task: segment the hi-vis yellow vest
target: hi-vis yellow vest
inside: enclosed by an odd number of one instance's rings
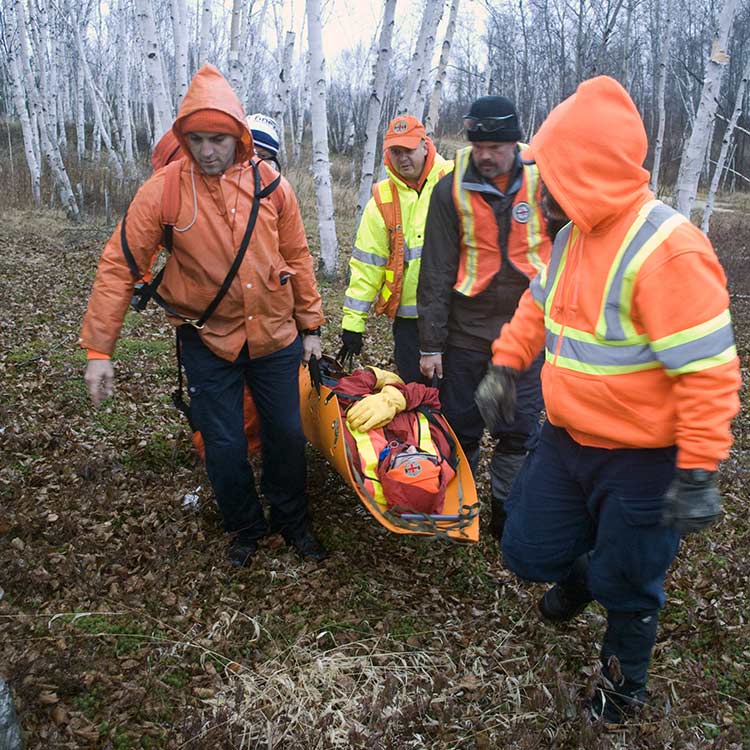
[[[552,317],[553,300],[559,283],[563,276],[568,255],[581,232],[570,223],[558,233],[548,267],[531,282],[530,292],[537,305],[544,310],[546,359],[550,364],[578,372],[599,375],[615,375],[661,368],[673,376],[717,366],[736,358],[736,351],[729,310],[725,311],[708,322],[652,342],[647,335],[638,333],[632,318],[633,294],[638,272],[649,257],[686,218],[658,200],[651,200],[643,206],[625,236],[610,270],[600,307],[600,313],[593,333],[562,325]]]
[[[498,237],[499,233],[498,222],[492,207],[483,197],[483,193],[501,194],[494,186],[485,182],[465,182],[464,178],[471,163],[471,146],[459,150],[456,154],[453,183],[453,197],[461,228],[459,267],[454,289],[461,294],[472,297],[485,290],[500,268],[502,260]],[[512,265],[531,280],[540,272],[549,257],[551,246],[540,204],[540,182],[537,165],[524,165],[522,184],[513,198],[507,252]],[[520,143],[521,151],[526,145]]]

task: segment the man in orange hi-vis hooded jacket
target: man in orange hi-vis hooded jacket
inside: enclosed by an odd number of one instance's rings
[[[513,318],[493,345],[493,365],[477,392],[477,405],[488,420],[512,409],[516,376],[544,349],[542,380],[547,417],[538,446],[524,464],[509,497],[502,549],[506,566],[528,580],[557,582],[539,601],[540,616],[553,623],[573,619],[594,598],[607,610],[607,628],[601,648],[601,678],[587,708],[593,718],[617,725],[646,700],[647,672],[657,631],[658,612],[665,602],[663,582],[677,551],[681,535],[708,527],[721,516],[721,502],[716,487],[716,469],[731,446],[730,422],[738,410],[740,378],[723,272],[706,235],[648,191],[649,173],[642,167],[648,143],[639,113],[626,91],[612,78],[600,77],[581,83],[576,93],[555,108],[534,137],[527,157],[535,161],[547,192],[543,203],[550,214],[566,214],[571,222],[558,234],[547,269],[535,278]]]
[[[169,319],[178,329],[178,339],[189,388],[192,420],[205,441],[206,467],[230,542],[229,561],[238,567],[248,563],[256,551],[258,540],[269,532],[247,458],[247,444],[243,426],[243,383],[248,382],[262,426],[262,489],[271,507],[271,531],[279,531],[304,558],[320,560],[328,554],[311,530],[305,486],[305,441],[299,413],[298,373],[300,361],[319,355],[322,306],[296,197],[284,177],[267,197],[259,197],[260,188],[272,185],[279,176],[270,166],[253,158],[253,143],[239,100],[219,71],[209,64],[199,70],[188,89],[172,129],[186,156],[178,163],[179,215],[172,231],[172,248],[159,289]],[[146,270],[163,235],[162,197],[171,165],[159,170],[139,189],[122,222],[104,248],[81,333],[80,344],[89,351],[85,380],[95,405],[111,394],[115,374],[110,360],[133,292],[134,272],[123,252],[123,234],[137,268]],[[240,257],[235,274],[229,271]],[[218,298],[214,311],[205,316]]]

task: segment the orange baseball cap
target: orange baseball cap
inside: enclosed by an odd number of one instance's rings
[[[383,145],[384,150],[396,146],[408,149],[415,149],[422,140],[426,138],[426,131],[424,125],[415,117],[411,115],[403,115],[395,118],[390,122],[384,138]]]

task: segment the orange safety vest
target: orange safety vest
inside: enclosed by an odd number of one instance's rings
[[[471,183],[465,183],[464,178],[471,164],[471,146],[460,150],[456,153],[453,184],[453,197],[461,228],[459,269],[453,289],[465,296],[473,297],[485,290],[499,269],[502,262],[501,250],[498,244],[499,228],[493,208],[483,197],[482,187],[493,188],[485,183],[477,183],[477,189],[472,189]],[[551,242],[546,232],[544,216],[541,210],[541,197],[539,173],[536,165],[524,165],[521,186],[513,198],[507,252],[508,259],[513,267],[530,279],[534,278],[544,267],[550,256]],[[519,144],[523,151],[526,145]]]

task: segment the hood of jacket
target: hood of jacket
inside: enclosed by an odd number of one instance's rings
[[[253,139],[247,125],[243,109],[238,97],[228,82],[215,66],[208,64],[201,67],[194,76],[184,97],[177,116],[172,127],[173,132],[188,158],[192,159],[187,140],[182,133],[181,122],[189,115],[204,109],[218,110],[232,117],[241,127],[242,135],[237,144],[235,156],[235,163],[246,161],[254,154]]]
[[[626,90],[614,78],[600,76],[581,83],[576,92],[552,110],[532,140],[529,155],[523,154],[522,158],[535,160],[541,177],[553,196],[576,226],[586,234],[600,225],[605,225],[629,207],[644,199],[648,193],[649,173],[642,165],[647,153],[647,136],[639,112]]]

